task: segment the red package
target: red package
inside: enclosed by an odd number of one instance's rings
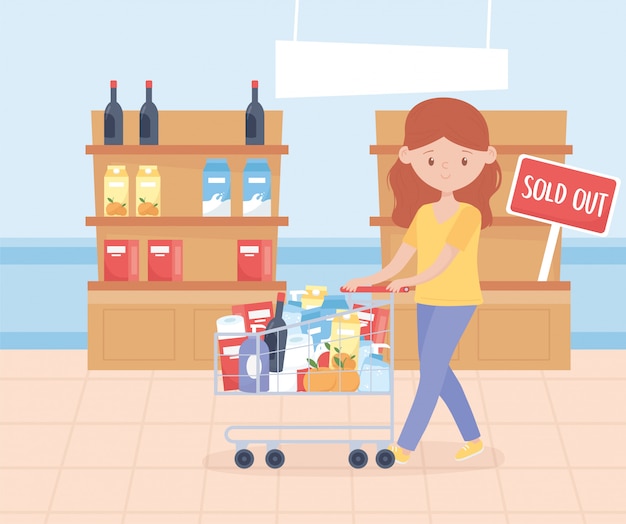
[[[148,281],[182,281],[182,240],[148,240]]]
[[[269,301],[268,302],[264,302],[239,305],[232,305],[232,315],[241,315],[244,319],[246,333],[252,333],[262,331],[266,329],[267,325],[274,315],[273,310],[273,303]]]
[[[272,281],[272,240],[238,240],[237,277],[238,281]]]
[[[138,253],[139,245],[138,240],[104,240],[104,280],[109,281],[137,281],[139,274]]]
[[[361,329],[360,334],[367,340],[372,340],[373,343],[385,343],[385,339],[387,334],[390,310],[387,308],[374,307],[376,308],[362,310],[357,312],[358,317],[361,322]],[[355,304],[353,309],[359,309],[365,306]]]
[[[222,378],[225,391],[236,390],[239,388],[239,348],[246,339],[246,337],[236,337],[232,338],[218,339]]]

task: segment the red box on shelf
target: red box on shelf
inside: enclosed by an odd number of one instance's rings
[[[138,252],[139,249],[138,240],[104,240],[104,281],[137,281],[139,273]]]
[[[182,281],[182,240],[148,240],[148,281]]]
[[[272,240],[238,240],[238,258],[237,279],[240,281],[268,281],[272,280]]]
[[[269,301],[263,302],[240,305],[232,305],[232,315],[239,315],[244,318],[245,330],[248,334],[265,330],[267,325],[274,315],[273,312],[273,303]]]
[[[236,337],[232,338],[219,339],[218,342],[220,357],[221,372],[223,381],[224,391],[237,390],[239,387],[239,348],[246,339],[246,337]]]

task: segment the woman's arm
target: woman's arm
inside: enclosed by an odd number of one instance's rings
[[[395,292],[406,286],[410,287],[424,283],[434,278],[443,272],[450,264],[454,259],[460,250],[446,243],[434,263],[425,270],[414,276],[395,280],[388,285],[387,290]]]
[[[403,242],[398,249],[391,261],[378,272],[369,276],[352,279],[343,286],[347,291],[354,291],[357,287],[366,286],[370,286],[377,283],[391,279],[402,270],[415,254],[416,249],[412,246]]]

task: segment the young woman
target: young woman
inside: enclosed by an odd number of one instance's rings
[[[373,275],[351,280],[344,286],[349,290],[389,280],[399,273],[417,252],[417,268],[415,276],[393,280],[386,288],[394,292],[405,286],[415,286],[415,300],[417,304],[418,352],[420,363],[420,380],[412,406],[397,442],[389,446],[399,464],[406,462],[423,435],[439,397],[447,404],[466,444],[456,454],[456,460],[464,460],[483,451],[483,445],[474,416],[459,381],[449,366],[451,356],[482,297],[478,275],[477,258],[480,231],[492,223],[489,200],[501,184],[501,171],[496,159],[496,151],[490,144],[487,124],[479,111],[468,103],[453,98],[435,98],[420,103],[411,109],[406,118],[404,144],[399,151],[398,159],[388,175],[395,199],[392,217],[395,224],[408,229],[398,250],[389,264]]]

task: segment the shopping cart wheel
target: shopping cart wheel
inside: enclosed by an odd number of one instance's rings
[[[267,465],[271,468],[275,469],[280,467],[284,464],[285,460],[284,454],[281,450],[277,449],[272,449],[267,452],[265,460]]]
[[[351,451],[348,458],[350,465],[354,468],[358,469],[362,468],[367,464],[368,460],[367,454],[364,450],[358,449],[354,449],[356,450]]]
[[[252,465],[254,461],[254,457],[253,453],[249,450],[245,449],[240,449],[242,450],[237,451],[234,458],[236,465],[240,468],[244,469],[248,468]]]
[[[392,451],[388,449],[383,449],[377,452],[376,458],[376,462],[379,467],[386,469],[391,467],[395,462],[395,457]]]

